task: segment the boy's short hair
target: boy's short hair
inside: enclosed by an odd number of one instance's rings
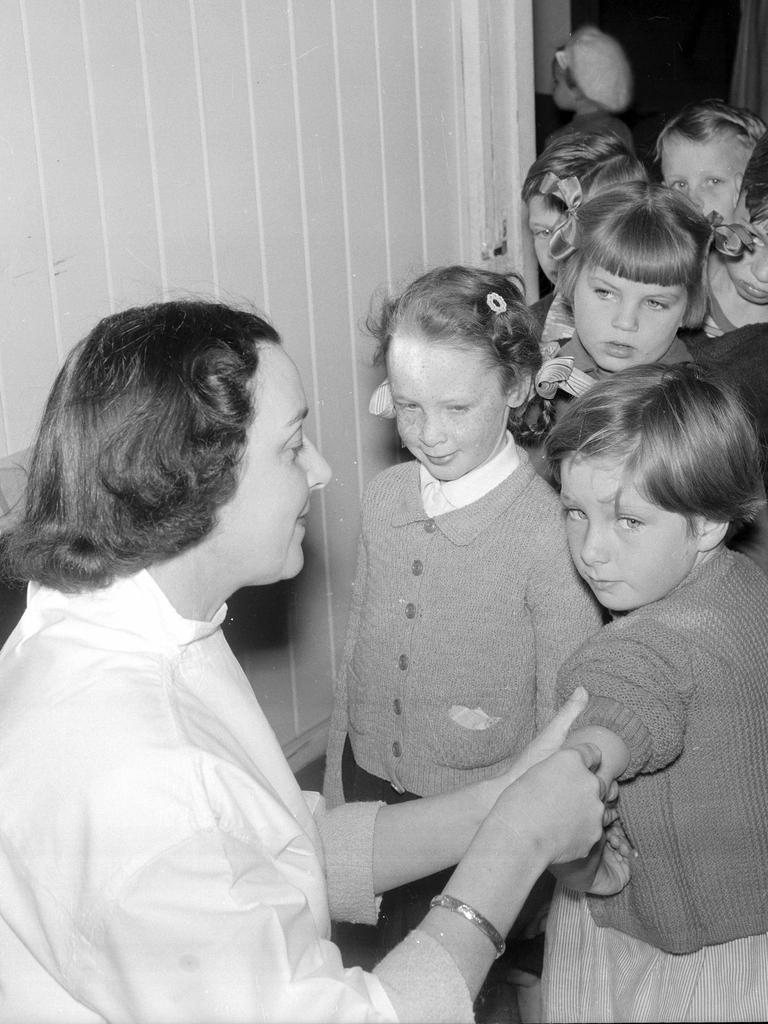
[[[279,344],[279,334],[261,316],[217,303],[201,301],[174,301],[129,309],[103,318],[69,354],[49,394],[31,459],[24,514],[5,538],[5,569],[19,579],[32,579],[64,592],[103,586],[189,548],[213,530],[219,509],[235,492],[257,399],[254,390],[261,344]]]
[[[764,499],[758,436],[734,387],[713,371],[687,363],[667,368],[658,364],[638,366],[613,374],[570,403],[546,440],[546,453],[556,480],[563,460],[573,455],[622,460],[626,478],[652,503],[665,510],[682,515],[692,527],[695,517],[732,524],[728,537],[755,517]]]
[[[691,142],[703,144],[718,136],[729,133],[750,152],[766,131],[766,124],[762,119],[747,108],[734,107],[719,99],[712,98],[689,103],[664,124],[656,140],[655,157],[657,163],[661,162],[664,143],[672,136],[679,136]]]
[[[584,267],[593,266],[627,279],[656,285],[685,287],[688,299],[682,322],[682,327],[698,327],[705,315],[707,300],[706,268],[711,236],[711,225],[700,211],[682,195],[660,184],[634,181],[600,191],[570,215],[575,223],[574,251],[564,259],[558,273],[558,289],[566,300],[572,301],[577,279]]]
[[[647,180],[647,171],[641,160],[630,151],[620,136],[610,131],[561,135],[552,140],[530,167],[522,186],[521,197],[527,203],[536,196],[541,196],[548,208],[558,212],[566,210],[564,201],[555,194],[543,195],[540,189],[544,180],[550,172],[561,179],[573,176],[577,177],[585,200],[599,189],[634,180]]]
[[[751,221],[756,224],[768,220],[768,134],[765,134],[757,143],[751,155],[743,176],[740,194],[743,199]]]
[[[609,112],[616,113],[626,110],[632,101],[633,89],[633,78],[631,66],[624,50],[618,40],[592,25],[584,25],[573,32],[565,46],[556,51],[554,59],[565,74],[568,85],[578,87],[585,97]]]

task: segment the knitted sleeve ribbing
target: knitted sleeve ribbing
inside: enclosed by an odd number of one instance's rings
[[[621,779],[630,778],[640,772],[657,771],[674,761],[682,751],[684,743],[687,697],[696,682],[691,678],[690,659],[682,638],[651,623],[647,623],[634,637],[628,631],[607,626],[593,639],[589,641],[564,664],[558,676],[558,696],[562,702],[578,684],[584,686],[590,695],[590,704],[574,726],[601,725],[622,737],[630,752],[630,762]]]

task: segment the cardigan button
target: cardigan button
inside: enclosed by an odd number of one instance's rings
[[[396,740],[392,745],[392,752],[395,758],[400,758],[402,751],[400,743]]]
[[[418,576],[423,573],[423,564],[421,560],[415,559],[412,564],[412,571],[413,575]]]
[[[393,701],[393,708],[395,715],[402,715],[402,704],[400,698],[395,698]]]
[[[435,532],[437,528],[436,524],[433,519],[430,519],[425,522],[424,526],[425,532],[430,533],[430,534]]]
[[[401,654],[398,659],[398,665],[400,669],[404,671],[408,669],[409,664],[409,660],[407,654]]]
[[[415,618],[416,612],[416,607],[414,603],[410,602],[405,606],[405,614],[406,618],[411,619]]]

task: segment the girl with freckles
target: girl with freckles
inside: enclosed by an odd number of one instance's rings
[[[324,789],[331,804],[368,799],[395,803],[453,790],[469,781],[494,776],[520,751],[553,709],[554,680],[561,662],[601,625],[599,608],[569,561],[558,498],[536,472],[513,436],[541,361],[536,324],[515,281],[490,271],[451,265],[428,272],[383,305],[367,326],[378,342],[377,361],[386,366],[387,380],[374,395],[371,410],[395,418],[402,442],[414,458],[381,472],[368,486],[362,505],[362,525],[344,657],[336,683]],[[385,948],[416,924],[441,884],[434,875],[420,887],[387,894],[382,909]]]

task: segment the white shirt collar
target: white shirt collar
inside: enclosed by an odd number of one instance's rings
[[[448,481],[437,481],[424,465],[420,464],[420,484],[425,510],[429,515],[437,515],[447,511],[464,507],[478,500],[510,476],[519,467],[520,459],[518,451],[511,434],[507,431],[504,446],[499,453],[489,460],[456,480]]]

